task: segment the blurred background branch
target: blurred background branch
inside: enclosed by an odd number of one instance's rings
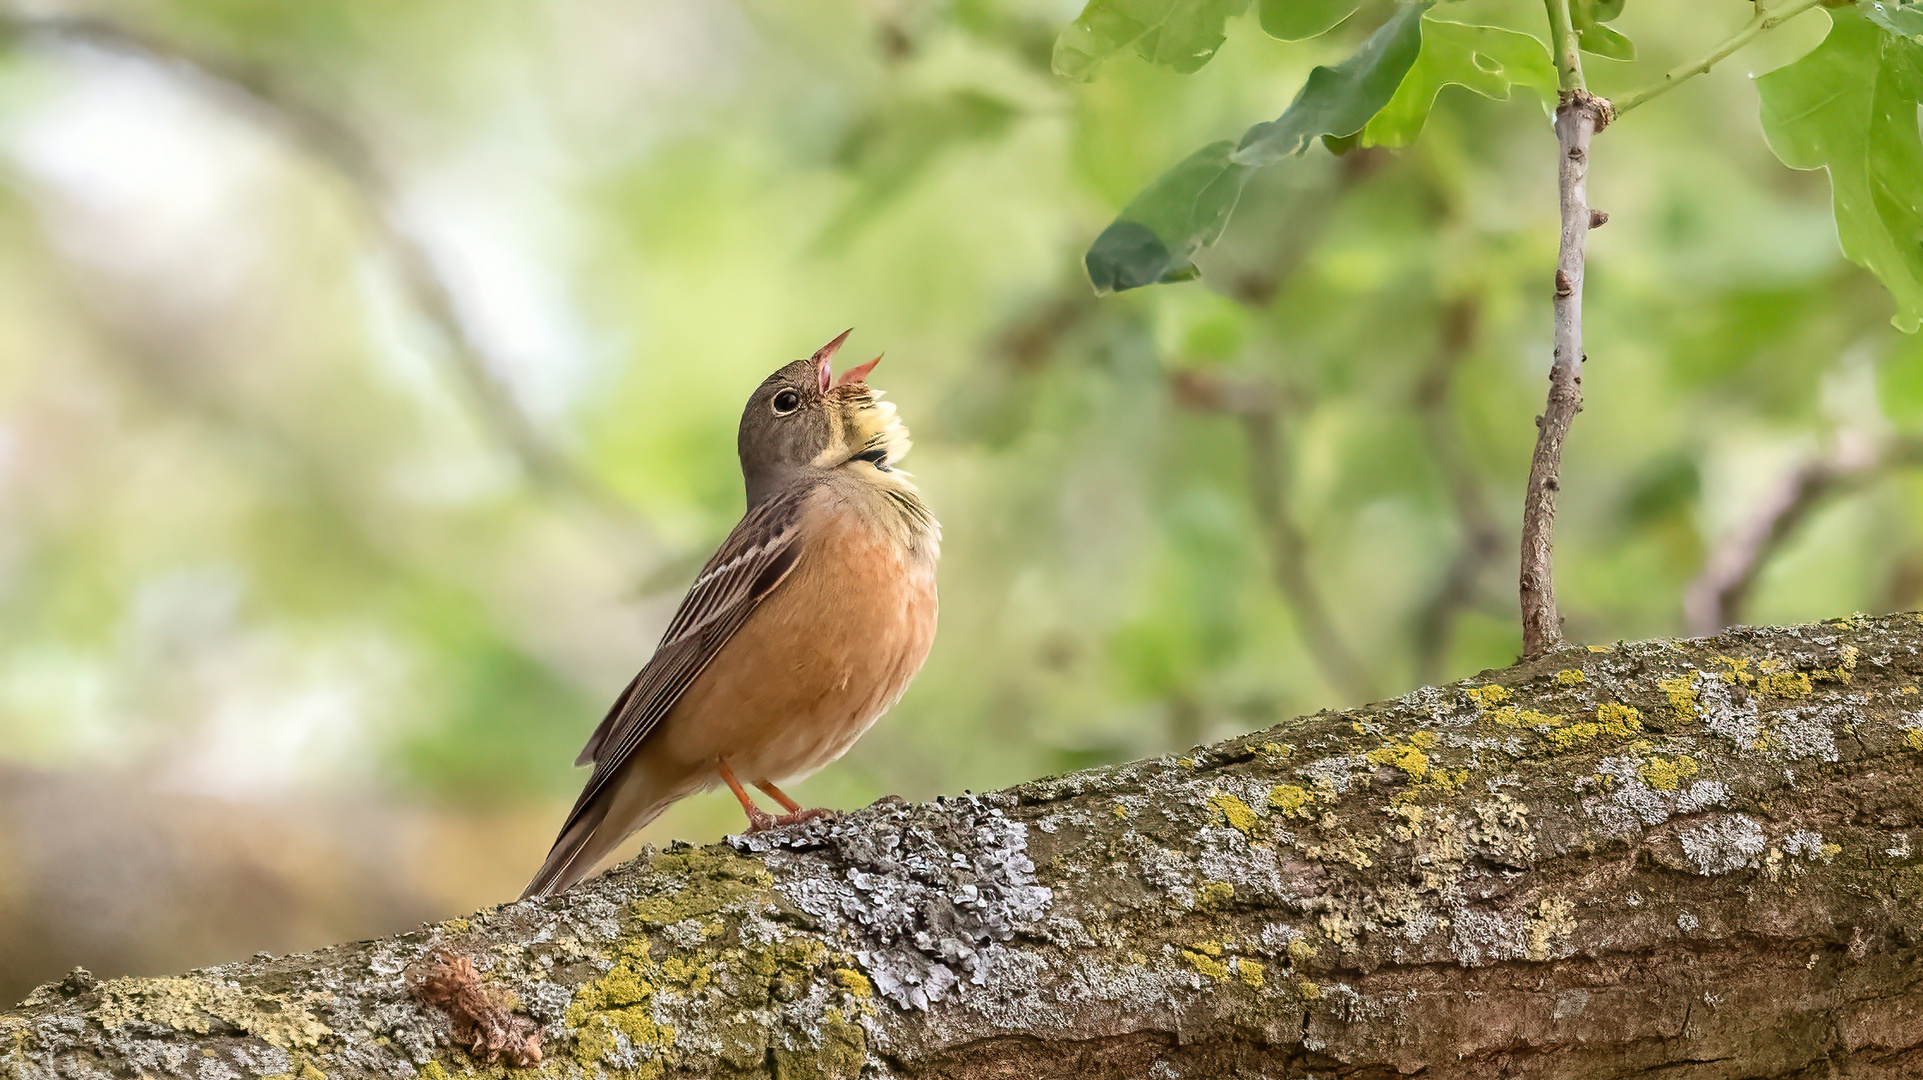
[[[519,460],[533,483],[582,499],[628,531],[642,528],[631,507],[539,433],[497,374],[502,361],[490,355],[490,344],[467,316],[446,276],[448,259],[437,256],[403,210],[391,176],[371,142],[340,117],[305,100],[278,80],[271,69],[202,52],[102,16],[30,13],[0,7],[0,42],[52,42],[83,45],[139,59],[187,82],[238,113],[267,126],[334,171],[342,181],[371,236],[385,250],[414,304],[441,331],[443,356],[467,388],[478,415]]]
[[[1454,379],[1475,342],[1480,311],[1480,301],[1466,297],[1445,309],[1432,362],[1418,381],[1413,403],[1431,463],[1445,480],[1461,536],[1457,550],[1429,601],[1420,607],[1415,620],[1414,679],[1421,685],[1432,685],[1442,673],[1457,616],[1464,610],[1489,601],[1482,581],[1501,553],[1504,531],[1492,507],[1484,482],[1465,452],[1454,414]]]
[[[1709,550],[1701,573],[1687,586],[1682,603],[1687,627],[1692,634],[1710,635],[1741,622],[1742,610],[1760,574],[1805,521],[1828,500],[1861,488],[1895,470],[1923,466],[1923,437],[1879,439],[1846,429],[1835,434],[1830,447],[1786,472],[1742,522]]]
[[[1228,417],[1240,424],[1246,444],[1249,497],[1266,538],[1274,579],[1294,616],[1304,644],[1316,658],[1326,679],[1353,702],[1373,701],[1377,693],[1362,663],[1342,638],[1316,582],[1319,576],[1310,568],[1307,540],[1291,515],[1291,469],[1282,422],[1284,394],[1268,384],[1244,380],[1234,380],[1194,370],[1181,370],[1170,375],[1170,388],[1176,400],[1185,407]]]

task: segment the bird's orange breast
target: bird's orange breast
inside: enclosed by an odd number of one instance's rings
[[[827,492],[810,509],[806,545],[791,576],[761,604],[665,720],[659,733],[661,754],[691,769],[724,756],[744,781],[779,781],[802,778],[841,756],[902,693],[927,656],[938,620],[933,550],[916,548]]]

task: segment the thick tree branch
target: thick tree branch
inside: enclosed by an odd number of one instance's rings
[[[1740,621],[1740,613],[1758,576],[1795,530],[1828,498],[1868,483],[1891,469],[1923,464],[1923,439],[1903,439],[1881,444],[1845,431],[1830,450],[1803,463],[1783,476],[1749,517],[1711,550],[1699,575],[1686,589],[1683,603],[1686,624],[1692,633],[1712,634]]]
[[[348,125],[285,87],[267,71],[208,56],[114,21],[88,16],[34,15],[0,6],[0,44],[15,36],[81,44],[144,61],[183,78],[225,105],[275,131],[341,178],[371,236],[388,255],[418,310],[441,332],[445,357],[472,396],[481,418],[536,481],[570,492],[630,529],[637,526],[630,508],[597,479],[577,467],[538,433],[497,373],[484,337],[461,309],[430,248],[406,217],[391,179],[372,146]]]
[[[1538,420],[1538,432],[1525,499],[1522,527],[1520,589],[1524,657],[1538,656],[1561,643],[1560,622],[1553,582],[1553,536],[1563,448],[1572,421],[1582,407],[1581,384],[1583,362],[1582,295],[1587,231],[1605,221],[1607,216],[1590,210],[1585,193],[1591,137],[1607,125],[1612,114],[1609,103],[1578,88],[1563,90],[1555,124],[1559,144],[1560,252],[1554,283],[1554,351],[1546,408]],[[1566,0],[1549,0],[1552,13],[1560,6],[1566,24]],[[1580,86],[1579,65],[1574,80]]]
[[[1281,401],[1272,386],[1248,383],[1233,383],[1190,370],[1173,374],[1170,386],[1177,400],[1186,406],[1232,417],[1242,425],[1248,454],[1251,500],[1269,547],[1273,574],[1305,644],[1323,674],[1336,689],[1355,701],[1369,701],[1376,693],[1364,666],[1344,641],[1310,571],[1306,541],[1289,508],[1291,480],[1284,442],[1278,430]]]
[[[1136,1078],[1149,1076],[1560,1077],[1907,1076],[1923,1069],[1923,817],[1914,794],[1923,781],[1915,692],[1923,674],[1923,628],[1915,616],[1890,617],[1580,651],[1358,710],[1307,717],[1182,758],[1140,761],[917,808],[894,803],[712,847],[654,851],[558,899],[505,905],[399,937],[155,979],[70,976],[0,1016],[0,1076],[15,1080],[301,1076],[410,1078],[516,1074],[498,1041],[551,1077]],[[424,994],[435,974],[459,970],[459,985]]]

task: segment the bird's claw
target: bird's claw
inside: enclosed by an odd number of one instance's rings
[[[836,816],[836,811],[824,808],[804,809],[777,816],[773,816],[757,809],[749,813],[750,825],[748,833],[752,834],[776,828],[818,819],[831,818]]]

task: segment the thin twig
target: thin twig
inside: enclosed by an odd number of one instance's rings
[[[1692,634],[1711,635],[1739,621],[1742,608],[1762,571],[1800,525],[1828,498],[1864,485],[1891,469],[1923,465],[1923,439],[1901,439],[1881,444],[1845,431],[1830,449],[1802,463],[1781,478],[1751,516],[1712,549],[1701,572],[1685,591],[1683,603],[1686,624]]]
[[[448,358],[472,395],[482,417],[520,461],[532,479],[568,490],[631,529],[637,524],[630,508],[594,477],[580,469],[540,436],[495,372],[481,334],[462,313],[427,244],[409,224],[392,183],[370,144],[345,123],[278,84],[269,72],[198,52],[110,20],[88,16],[32,15],[0,7],[0,35],[46,38],[78,43],[149,63],[161,70],[186,79],[230,107],[280,132],[293,144],[343,178],[370,233],[388,253],[419,310],[442,332]]]
[[[1251,499],[1271,551],[1272,571],[1306,645],[1330,684],[1357,701],[1372,701],[1377,694],[1362,664],[1343,640],[1309,570],[1306,539],[1290,514],[1290,472],[1279,433],[1281,402],[1274,388],[1259,384],[1231,382],[1190,371],[1179,371],[1170,376],[1170,387],[1177,401],[1188,407],[1232,417],[1242,424],[1249,459]]]
[[[1435,357],[1417,387],[1413,403],[1432,462],[1447,484],[1462,534],[1459,547],[1435,592],[1418,610],[1414,626],[1414,670],[1418,684],[1433,685],[1440,676],[1457,614],[1477,603],[1483,575],[1500,551],[1503,533],[1480,476],[1465,455],[1451,411],[1451,385],[1455,372],[1475,341],[1481,306],[1473,299],[1463,299],[1450,306],[1442,321],[1442,332]]]
[[[1822,5],[1823,0],[1789,0],[1785,4],[1773,10],[1758,9],[1751,19],[1733,35],[1696,60],[1677,67],[1665,74],[1661,81],[1614,99],[1612,103],[1618,116],[1670,90],[1691,78],[1708,72],[1714,65],[1743,47],[1760,35],[1813,8]]]
[[[1564,93],[1585,88],[1580,49],[1580,39],[1570,15],[1569,0],[1545,0],[1555,61],[1558,71],[1560,88]]]
[[[1607,101],[1578,88],[1563,90],[1555,121],[1559,150],[1559,183],[1561,218],[1560,252],[1554,287],[1555,352],[1549,377],[1550,386],[1531,463],[1523,516],[1519,585],[1524,657],[1538,656],[1561,643],[1560,619],[1553,584],[1553,535],[1562,451],[1571,423],[1582,407],[1582,295],[1587,232],[1607,218],[1592,214],[1587,202],[1586,181],[1592,135],[1604,128],[1613,114]],[[1560,6],[1566,22],[1566,0],[1549,0],[1552,13]]]

